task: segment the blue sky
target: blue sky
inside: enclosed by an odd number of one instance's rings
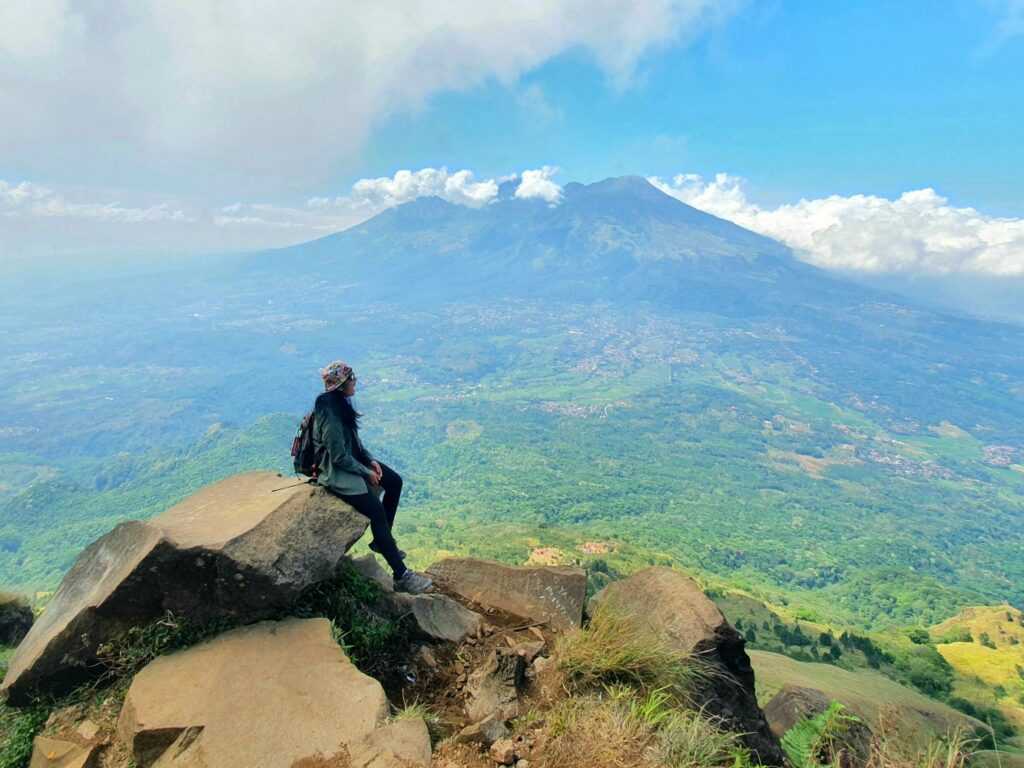
[[[933,186],[959,204],[972,205],[1000,215],[1024,215],[1024,37],[996,44],[996,30],[1008,9],[969,0],[946,2],[859,2],[853,3],[753,2],[691,46],[680,45],[648,55],[640,62],[635,83],[624,89],[613,87],[585,52],[568,52],[543,65],[511,89],[494,82],[468,92],[438,95],[424,111],[391,118],[371,141],[354,175],[381,176],[393,169],[458,164],[493,176],[518,168],[557,163],[566,178],[587,181],[620,174],[669,175],[685,170],[709,175],[722,170],[744,176],[765,203],[832,194],[870,193],[893,197],[908,189]],[[552,114],[533,116],[524,94],[530,86],[539,89]]]
[[[440,194],[465,205],[488,205],[495,180],[533,170],[538,192],[557,205],[556,185],[626,174],[641,174],[683,201],[779,239],[822,266],[879,271],[1024,275],[1024,0],[821,3],[790,0],[523,0],[514,4],[385,0],[374,4],[229,0],[218,2],[8,0],[0,5],[0,223],[0,260],[116,252],[167,254],[283,245],[327,234],[421,194]]]

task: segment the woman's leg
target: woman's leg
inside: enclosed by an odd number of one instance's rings
[[[391,568],[395,579],[400,578],[407,570],[391,532],[386,512],[376,495],[371,492],[357,495],[340,495],[343,500],[369,519],[374,543],[377,549]]]
[[[389,528],[393,528],[395,518],[400,500],[403,484],[401,476],[390,467],[381,462],[380,464],[382,472],[381,486],[384,491],[384,496],[382,504],[387,516]]]

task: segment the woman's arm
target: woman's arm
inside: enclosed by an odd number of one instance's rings
[[[372,464],[375,458],[365,446],[359,436],[358,431],[356,431],[354,437],[361,455],[368,464]]]
[[[318,404],[315,411],[316,426],[321,437],[321,441],[330,459],[333,466],[341,470],[360,475],[367,478],[375,477],[374,471],[358,461],[353,454],[352,437],[350,431],[345,427],[337,413],[331,409]]]

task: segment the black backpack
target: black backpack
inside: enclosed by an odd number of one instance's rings
[[[319,465],[321,458],[314,445],[313,435],[314,427],[314,412],[310,411],[302,418],[292,443],[291,454],[293,458],[293,465],[295,473],[307,476],[316,481],[319,471]]]

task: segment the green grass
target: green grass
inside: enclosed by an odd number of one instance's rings
[[[841,759],[841,753],[845,750],[843,739],[853,724],[860,722],[859,718],[846,712],[842,704],[833,701],[826,710],[811,718],[805,718],[794,725],[781,739],[782,747],[794,768],[814,768],[821,765],[834,765]]]
[[[364,672],[371,675],[378,675],[384,670],[397,663],[397,658],[408,649],[409,628],[407,623],[382,615],[375,609],[380,593],[380,587],[374,582],[359,575],[349,563],[343,562],[335,578],[310,587],[298,599],[289,612],[301,618],[322,617],[330,620],[335,638],[352,661]]]
[[[42,704],[17,709],[9,707],[0,701],[0,768],[27,768],[32,753],[33,741],[49,715],[50,709]]]

